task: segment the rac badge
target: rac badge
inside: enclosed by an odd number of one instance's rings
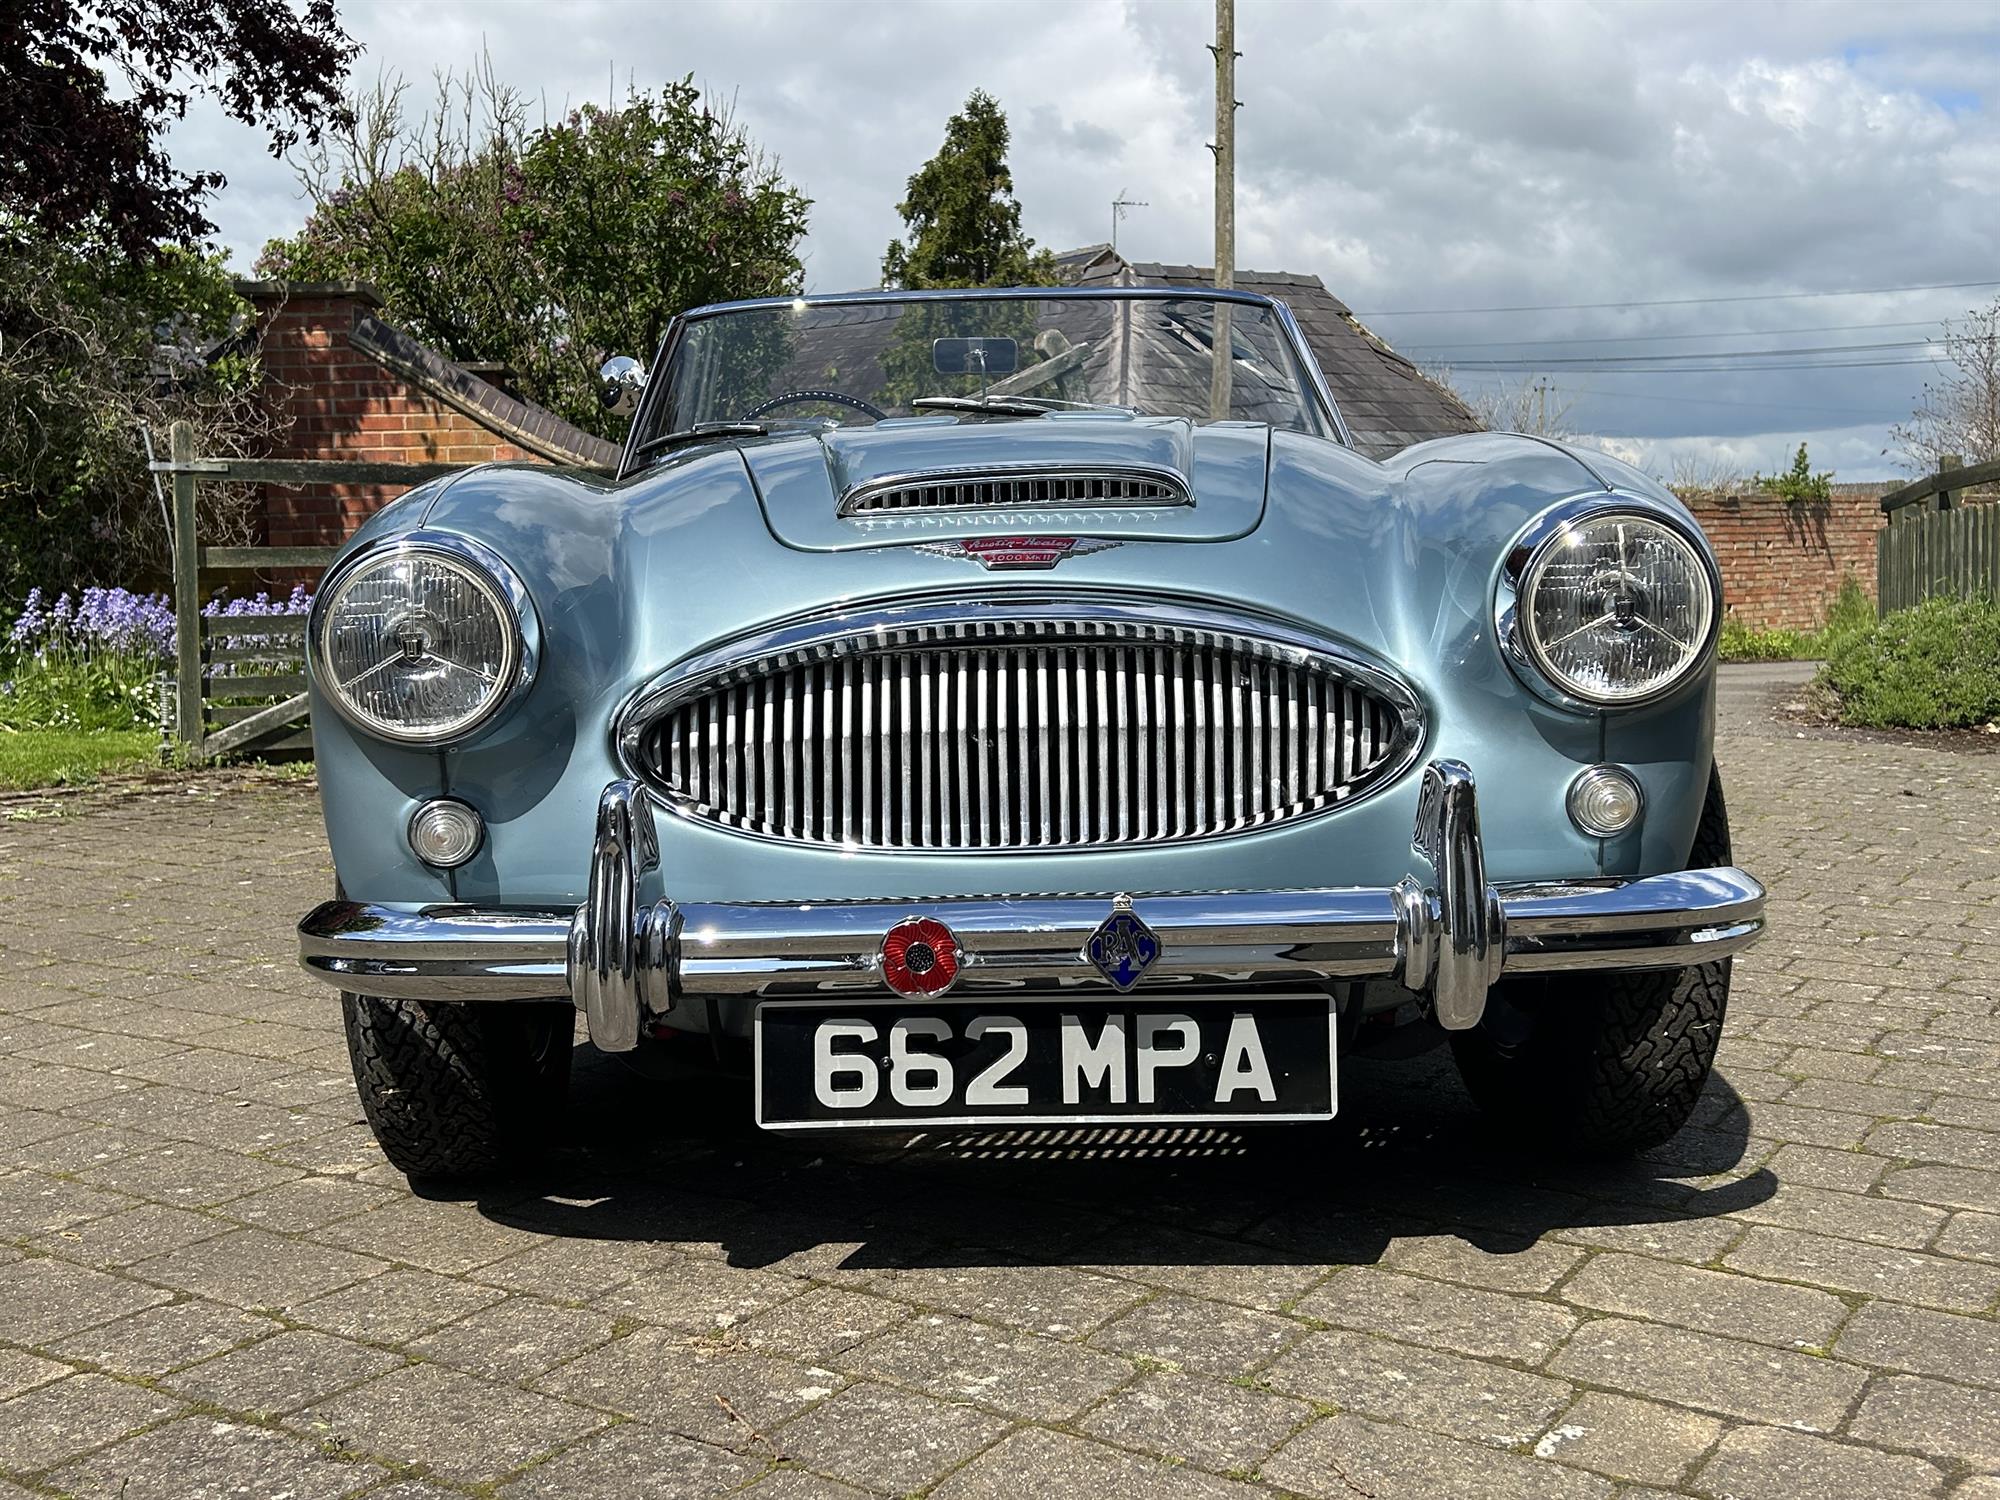
[[[990,571],[1013,570],[1049,570],[1067,558],[1087,555],[1122,545],[1116,541],[1054,536],[1027,536],[1019,537],[985,536],[947,542],[919,544],[915,550],[931,555],[971,560]]]
[[[1085,946],[1085,957],[1119,993],[1129,992],[1161,955],[1162,945],[1153,930],[1132,911],[1130,897],[1122,895],[1114,899],[1113,910],[1095,930]]]

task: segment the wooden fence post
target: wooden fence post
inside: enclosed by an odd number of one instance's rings
[[[1955,509],[1955,493],[1952,489],[1941,487],[1937,493],[1936,506],[1939,513]],[[1962,454],[1946,454],[1941,456],[1939,468],[1940,479],[1948,472],[1960,469],[1963,465]]]
[[[201,627],[195,473],[186,467],[195,459],[193,427],[185,420],[172,424],[170,454],[176,469],[173,475],[173,552],[178,700],[177,731],[184,753],[196,760],[202,759],[204,724],[201,669]]]

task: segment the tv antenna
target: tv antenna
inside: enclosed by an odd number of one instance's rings
[[[1126,190],[1122,189],[1112,202],[1110,249],[1115,253],[1117,248],[1118,226],[1126,211],[1133,208],[1150,206],[1148,202],[1141,200],[1131,200],[1124,195]]]

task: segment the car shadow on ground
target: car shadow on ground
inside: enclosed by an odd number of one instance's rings
[[[1329,1125],[1238,1128],[1023,1128],[942,1133],[843,1132],[781,1137],[754,1128],[747,1085],[709,1078],[674,1083],[645,1079],[588,1049],[579,1049],[570,1144],[543,1161],[533,1177],[487,1187],[477,1205],[490,1219],[560,1237],[720,1246],[733,1266],[847,1271],[930,1267],[1372,1265],[1397,1237],[1453,1235],[1489,1253],[1521,1252],[1552,1231],[1670,1224],[1749,1208],[1773,1196],[1778,1180],[1767,1167],[1744,1171],[1748,1121],[1724,1068],[1714,1074],[1693,1126],[1642,1158],[1615,1162],[1564,1159],[1510,1138],[1474,1111],[1442,1050],[1397,1063],[1356,1057],[1342,1065],[1340,1117]]]

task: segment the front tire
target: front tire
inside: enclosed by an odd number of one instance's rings
[[[413,1180],[453,1180],[488,1175],[522,1162],[547,1140],[558,1120],[569,1080],[575,1013],[570,1003],[435,1003],[342,993],[344,1026],[358,1091],[368,1122],[390,1163]]]
[[[1712,1067],[1725,1016],[1732,963],[1727,960],[1678,970],[1585,972],[1507,981],[1495,986],[1481,1026],[1451,1035],[1454,1059],[1468,1091],[1483,1110],[1552,1143],[1587,1155],[1625,1155],[1659,1145],[1680,1130],[1693,1111]],[[1687,869],[1733,864],[1726,807],[1719,774],[1714,769]]]

